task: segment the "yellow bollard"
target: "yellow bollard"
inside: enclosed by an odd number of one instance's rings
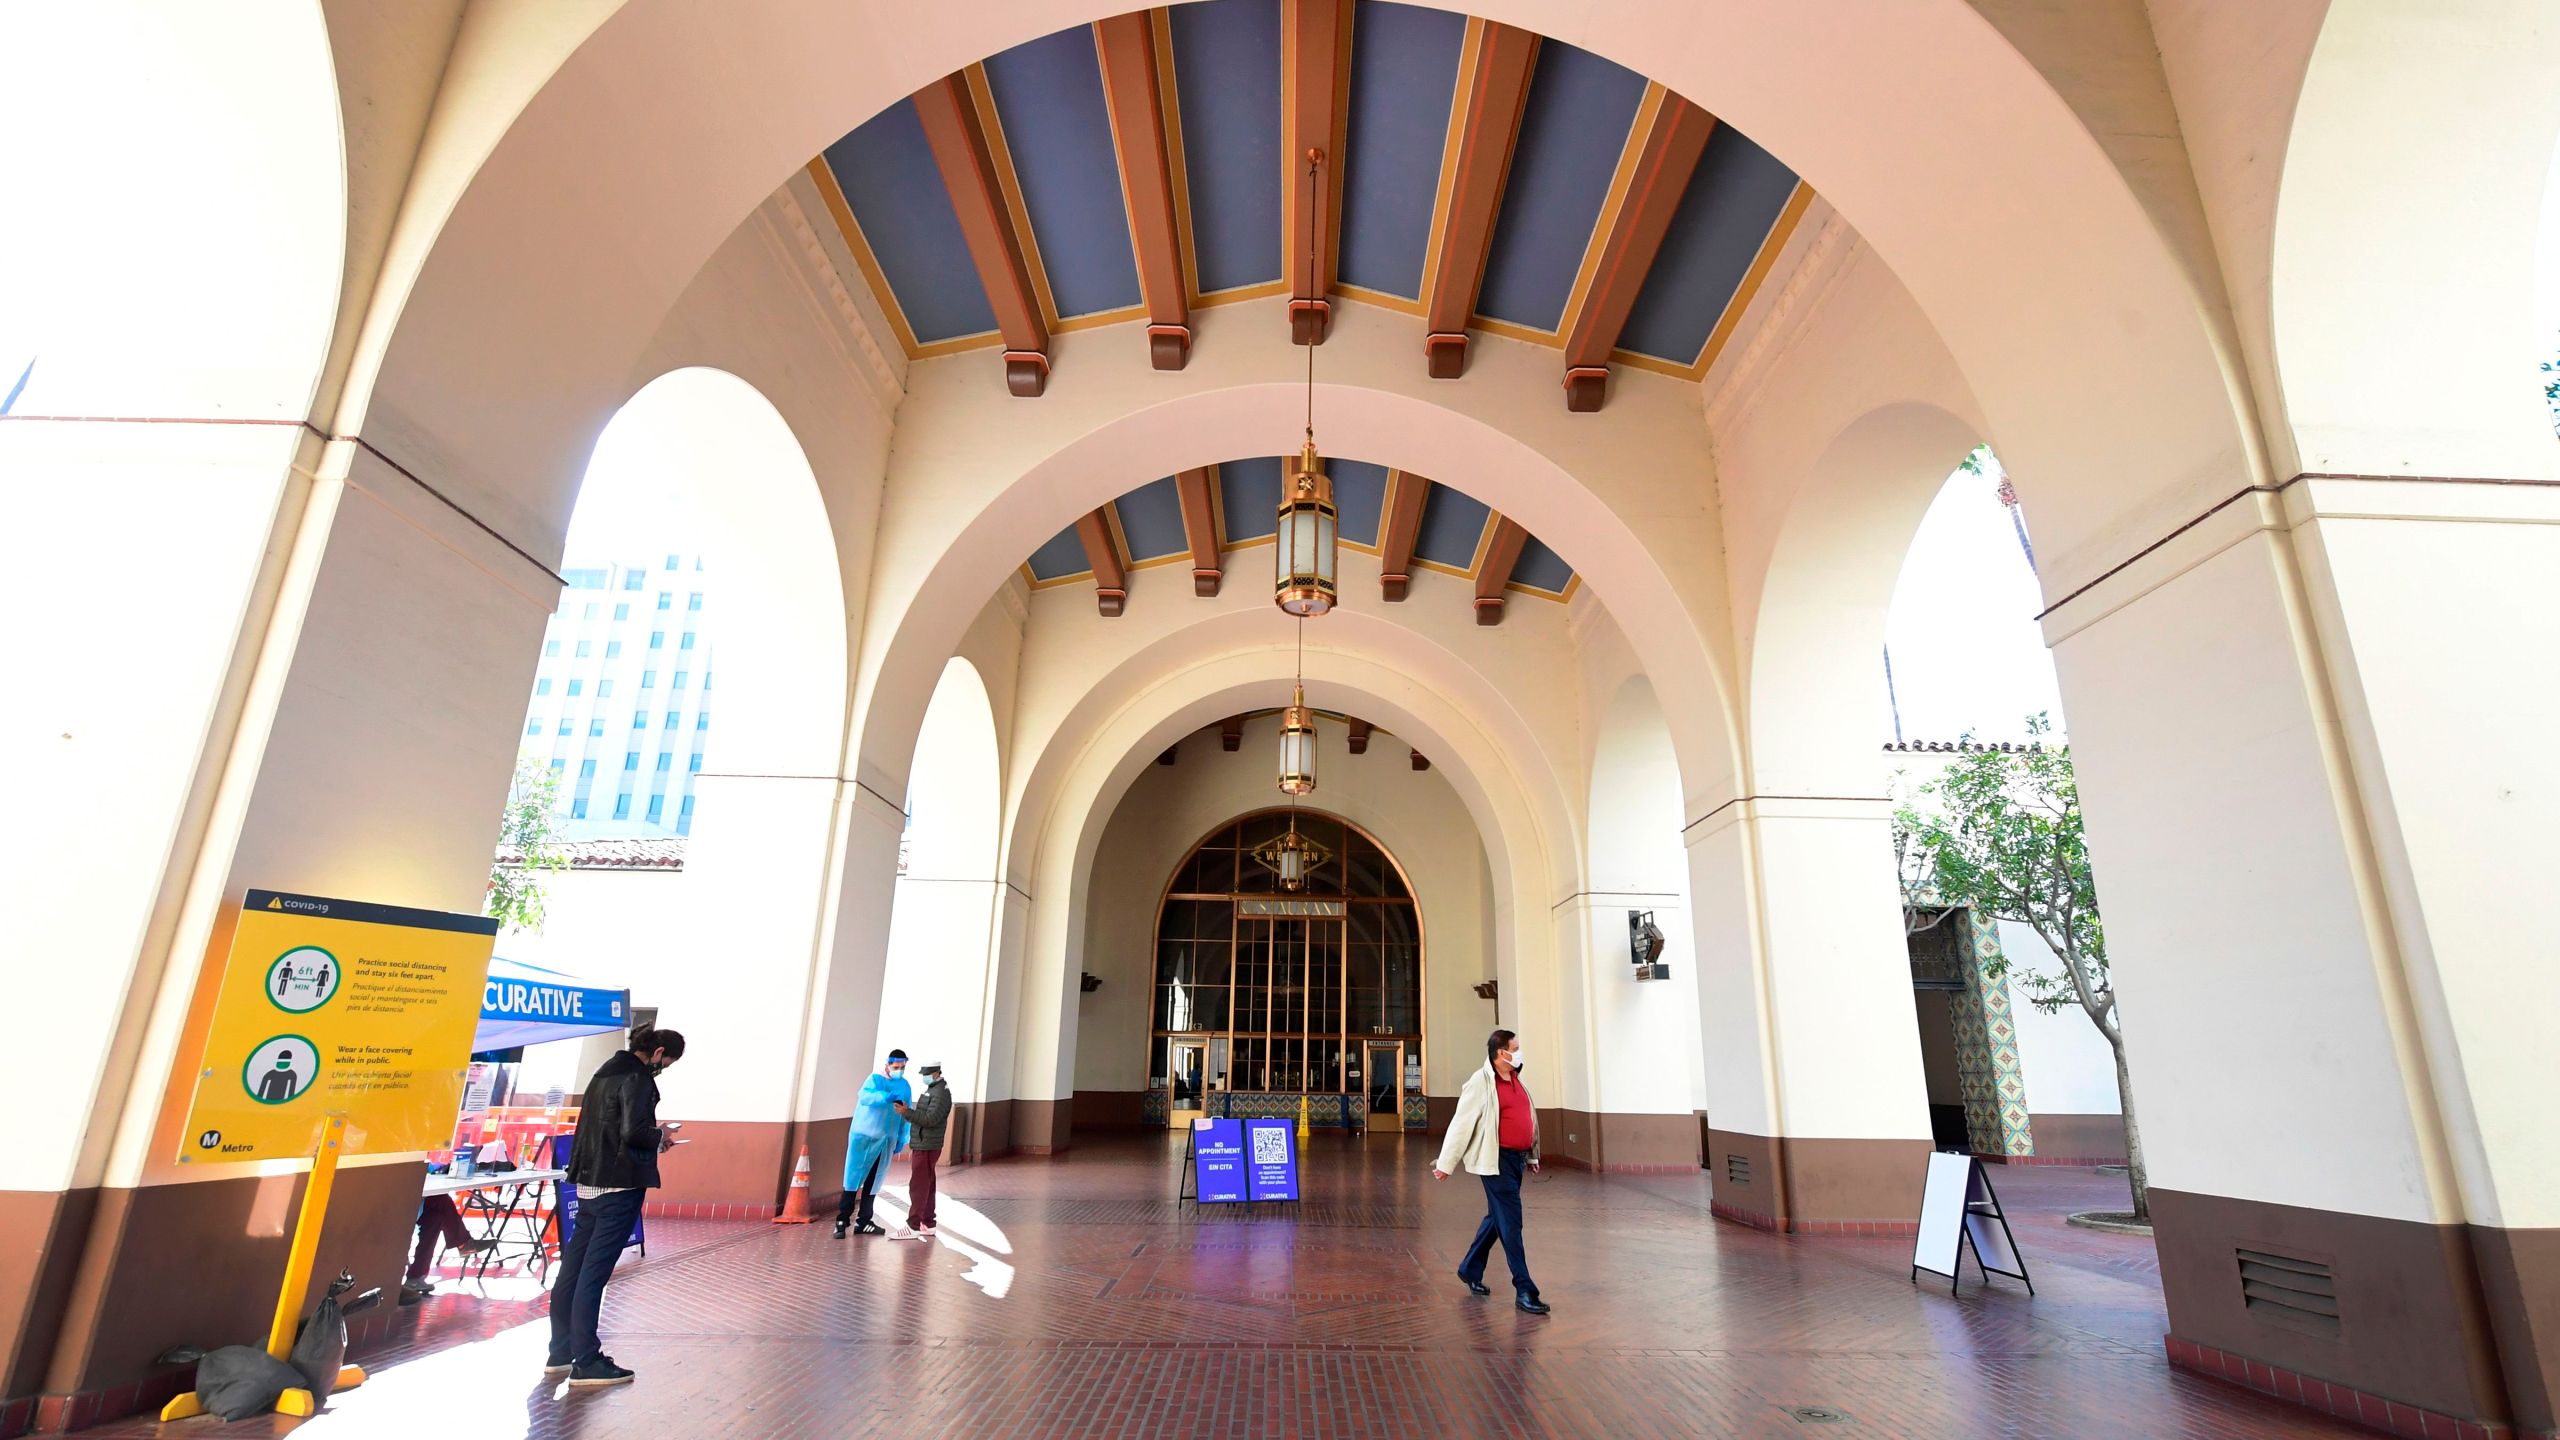
[[[346,1116],[332,1114],[312,1168],[301,1205],[267,1345],[268,1352],[280,1361],[289,1357],[296,1335],[342,1147]],[[276,1413],[304,1418],[316,1412],[319,1403],[307,1388],[287,1389],[277,1402]],[[192,1390],[169,1401],[160,1414],[164,1422],[204,1414]],[[365,1377],[359,1366],[342,1367],[336,1387],[342,1391],[362,1384]]]

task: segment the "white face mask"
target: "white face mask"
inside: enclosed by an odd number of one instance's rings
[[[1507,1054],[1510,1065],[1515,1074],[1523,1068],[1525,1063],[1524,1055],[1521,1049],[1515,1048]]]

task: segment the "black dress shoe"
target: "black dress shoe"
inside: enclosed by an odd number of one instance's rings
[[[1516,1308],[1527,1313],[1542,1315],[1550,1313],[1551,1307],[1535,1294],[1523,1292],[1516,1298]]]
[[[1491,1293],[1490,1288],[1479,1280],[1470,1280],[1462,1274],[1458,1277],[1474,1295],[1485,1296]]]

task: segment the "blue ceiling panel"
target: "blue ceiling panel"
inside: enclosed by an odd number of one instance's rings
[[[912,101],[902,99],[828,148],[824,158],[844,194],[912,332],[921,344],[990,332],[997,327],[958,221]]]
[[[1343,540],[1367,546],[1376,546],[1383,512],[1388,473],[1384,467],[1360,461],[1329,459],[1326,466],[1333,483],[1339,524],[1338,535]]]
[[[1028,561],[1035,579],[1044,581],[1063,578],[1087,572],[1092,568],[1086,558],[1081,539],[1074,526],[1070,525],[1037,549]]]
[[[1481,314],[1545,332],[1557,331],[1646,86],[1641,76],[1574,47],[1549,39],[1540,49],[1477,307]]]
[[[1202,294],[1282,280],[1281,51],[1279,0],[1213,0],[1170,6],[1169,14],[1198,288]]]
[[[1435,484],[1425,504],[1418,529],[1415,551],[1417,558],[1462,569],[1472,568],[1490,511],[1484,504],[1444,484]]]
[[[1188,546],[1177,483],[1171,476],[1152,482],[1119,498],[1116,504],[1123,538],[1133,562],[1186,553]]]
[[[1057,309],[1062,318],[1119,309],[1140,304],[1140,288],[1092,29],[1080,25],[1015,47],[984,62],[992,93]]]
[[[1364,0],[1355,13],[1338,274],[1346,284],[1418,300],[1465,31],[1463,15],[1377,0]]]
[[[1563,593],[1573,576],[1572,569],[1564,560],[1534,536],[1528,536],[1525,541],[1512,575],[1512,583],[1559,594]]]
[[[1226,461],[1218,467],[1224,542],[1231,544],[1274,535],[1282,480],[1282,465],[1279,457],[1261,457]]]
[[[1695,170],[1618,342],[1620,348],[1686,365],[1697,359],[1798,181],[1795,174],[1737,129],[1719,124]]]

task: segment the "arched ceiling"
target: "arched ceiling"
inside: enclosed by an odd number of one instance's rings
[[[1117,615],[1125,605],[1132,571],[1190,562],[1194,596],[1215,596],[1237,550],[1268,545],[1274,536],[1284,460],[1275,456],[1234,460],[1162,478],[1124,494],[1063,529],[1028,557],[1022,574],[1034,588],[1092,584],[1104,615]],[[1569,563],[1521,527],[1460,490],[1409,472],[1364,462],[1328,459],[1344,545],[1381,557],[1383,599],[1403,600],[1417,573],[1437,572],[1469,582],[1479,623],[1498,624],[1510,592],[1568,602],[1579,587]]]
[[[1289,293],[1293,330],[1322,341],[1337,297],[1427,316],[1430,335],[1417,362],[1442,379],[1464,374],[1471,332],[1495,333],[1554,348],[1572,409],[1599,409],[1611,363],[1697,378],[1712,361],[1811,192],[1743,132],[1631,71],[1566,43],[1451,12],[1375,0],[1201,0],[1059,31],[994,55],[892,106],[827,148],[809,167],[911,359],[1000,346],[1017,395],[1044,388],[1054,333],[1140,319],[1159,369],[1187,362],[1193,308]],[[1303,157],[1310,146],[1329,157],[1311,207]]]

